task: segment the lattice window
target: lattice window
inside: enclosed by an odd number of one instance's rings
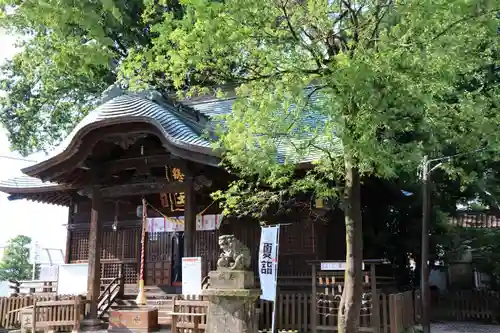
[[[101,277],[104,278],[115,278],[119,276],[120,264],[116,263],[105,263],[101,265]]]
[[[210,270],[215,270],[219,254],[219,248],[218,243],[219,231],[218,230],[214,231],[197,231],[195,235],[195,256],[198,256],[202,258],[202,275],[206,276]]]
[[[175,233],[167,232],[159,232],[157,233],[152,233],[156,235],[152,237],[147,245],[146,259],[148,261],[154,262],[161,261],[171,261],[172,243],[172,238]]]
[[[89,231],[87,230],[77,230],[71,231],[71,235],[70,237],[71,241],[70,254],[70,262],[80,261],[84,261],[88,260],[88,251],[89,245],[88,247]]]
[[[115,259],[122,260],[122,247],[123,239],[122,235],[124,230],[120,230],[116,231],[104,231],[102,236],[101,245],[101,259]]]
[[[125,284],[136,284],[138,281],[138,275],[137,264],[133,263],[129,263],[131,264],[125,264],[124,267],[124,276]]]
[[[123,259],[135,259],[137,258],[139,243],[140,245],[140,236],[141,228],[136,228],[134,229],[130,229],[122,230],[123,240]]]

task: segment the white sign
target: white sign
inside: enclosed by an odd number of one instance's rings
[[[269,227],[262,227],[259,251],[259,275],[262,294],[260,298],[264,300],[275,301],[276,297],[278,258],[279,226],[271,226]]]
[[[202,270],[201,261],[201,257],[182,257],[182,295],[201,295]]]
[[[88,264],[86,263],[84,264],[65,264],[59,265],[58,279],[57,286],[57,295],[87,295],[88,273]]]
[[[42,266],[40,267],[39,280],[44,281],[57,281],[58,277],[58,267],[57,265],[53,265],[51,266]]]
[[[34,242],[31,244],[30,255],[30,263],[32,264],[36,264],[40,263],[40,259],[41,250],[40,246],[38,242]]]
[[[320,267],[321,270],[324,271],[342,271],[346,269],[346,262],[321,262]],[[364,261],[362,264],[362,270],[366,269],[365,268]]]

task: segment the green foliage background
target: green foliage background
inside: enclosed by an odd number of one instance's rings
[[[16,281],[25,280],[32,280],[32,265],[29,261],[30,255],[30,250],[31,238],[23,235],[19,235],[9,240],[2,256],[0,263],[0,281],[12,280]]]

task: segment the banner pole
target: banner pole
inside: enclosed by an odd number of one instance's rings
[[[277,333],[276,324],[277,315],[278,289],[278,282],[277,284],[278,276],[278,272],[279,250],[280,231],[280,227],[279,223],[277,227],[276,246],[276,250],[275,273],[275,295],[273,305],[272,329],[271,333]]]

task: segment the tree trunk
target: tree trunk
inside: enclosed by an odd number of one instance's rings
[[[357,333],[358,331],[361,306],[363,275],[362,267],[363,253],[362,222],[361,207],[360,178],[359,171],[353,164],[349,158],[345,158],[345,165],[344,211],[346,230],[346,264],[344,288],[338,314],[338,333]]]

